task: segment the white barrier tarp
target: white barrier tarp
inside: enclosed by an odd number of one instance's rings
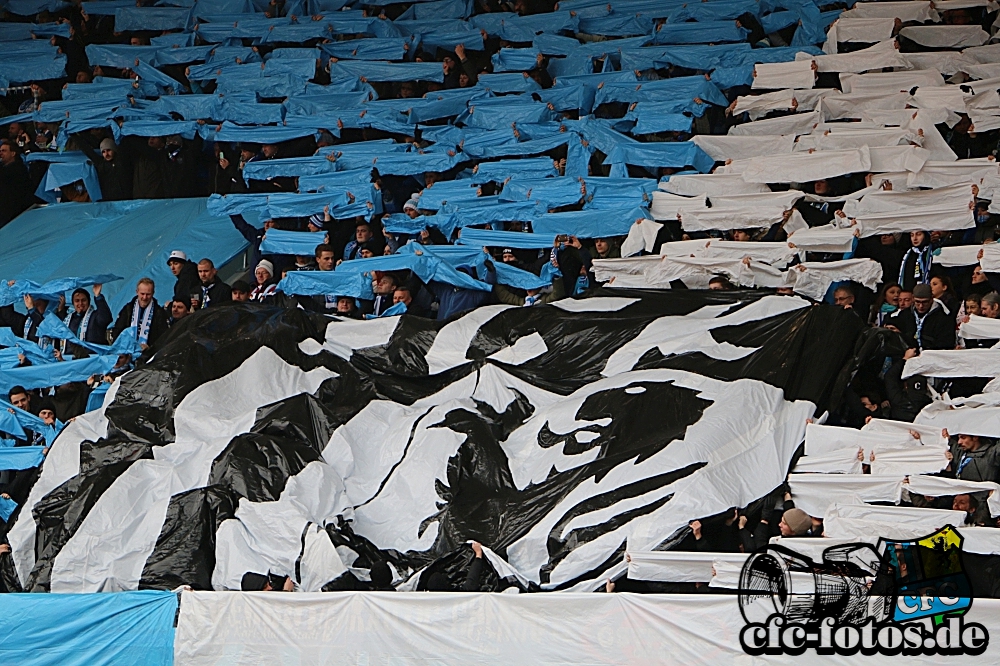
[[[867,172],[872,165],[868,148],[864,147],[856,150],[834,151],[819,151],[812,153],[794,153],[777,157],[760,157],[751,159],[742,177],[748,182],[764,183],[807,182],[858,172]]]
[[[933,48],[961,48],[982,45],[990,39],[990,35],[978,25],[940,25],[938,26],[912,26],[903,28],[900,32],[900,36],[907,38],[920,45]]]
[[[432,664],[443,666],[502,663],[511,666],[552,666],[556,664],[623,665],[647,664],[697,666],[762,663],[766,660],[745,655],[738,638],[744,625],[736,595],[540,594],[438,593],[314,593],[310,594],[183,592],[173,655],[178,666],[226,666],[240,664],[267,664],[271,666],[356,666],[360,664]],[[1000,636],[1000,600],[976,599],[966,621],[981,623],[992,636]],[[811,664],[891,663],[895,657],[821,656],[810,650],[804,659]],[[947,664],[976,665],[994,661],[1000,650],[993,639],[984,656],[947,656]],[[802,665],[804,656],[768,655],[765,663],[781,666]],[[941,666],[942,656],[906,656],[907,664]]]
[[[893,147],[908,143],[918,138],[907,130],[898,128],[873,128],[850,131],[836,131],[828,130],[798,137],[795,146],[795,151],[799,152],[811,150],[855,150],[865,146],[870,148],[879,147]]]
[[[812,517],[822,517],[831,505],[857,497],[866,502],[884,502],[899,503],[901,496],[903,476],[876,476],[868,474],[853,475],[841,474],[789,474],[788,479],[794,504]]]
[[[909,94],[901,92],[892,94],[878,93],[866,93],[831,95],[823,98],[822,109],[826,120],[862,118],[865,113],[877,110],[885,110],[896,111],[906,109],[910,99]]]
[[[742,565],[749,555],[743,553],[660,551],[628,551],[628,579],[637,580],[681,583],[683,582],[709,582],[713,576],[712,571],[714,562],[719,561]]]
[[[925,350],[918,356],[907,359],[902,374],[903,379],[916,375],[924,375],[930,377],[986,377],[990,378],[1000,376],[1000,349],[965,349],[961,350]]]
[[[815,75],[812,61],[803,59],[779,63],[759,63],[754,66],[754,75],[752,89],[766,89],[770,90],[787,89],[809,89],[814,87],[815,81]]]

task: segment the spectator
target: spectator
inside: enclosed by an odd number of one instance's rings
[[[370,571],[370,579],[373,591],[395,591],[395,588],[392,586],[393,576],[389,566],[385,561],[378,561],[371,566]]]
[[[902,290],[900,286],[896,283],[890,283],[883,286],[873,307],[870,319],[870,323],[876,326],[882,326],[886,318],[898,309],[899,305],[899,296]]]
[[[189,303],[183,300],[175,300],[171,302],[171,315],[168,321],[168,326],[172,326],[177,323],[182,319],[190,314]]]
[[[176,279],[173,292],[173,301],[181,301],[190,302],[191,294],[200,286],[200,281],[197,264],[189,260],[184,252],[180,250],[172,250],[167,260],[167,264]]]
[[[956,437],[950,437],[950,449],[946,453],[949,463],[947,470],[955,478],[967,481],[984,481],[993,482],[997,481],[1000,470],[1000,450],[992,440],[987,440],[977,435],[960,434]]]
[[[885,320],[886,327],[901,333],[909,346],[919,351],[930,349],[953,349],[955,345],[955,327],[954,320],[944,312],[943,308],[934,301],[930,286],[925,284],[917,284],[913,290],[913,307],[905,310],[900,309]]]
[[[719,290],[728,291],[736,289],[727,277],[724,276],[716,276],[711,278],[708,285],[709,290]]]
[[[19,215],[31,205],[33,188],[29,177],[28,170],[13,144],[8,139],[0,140],[0,203],[0,228]]]
[[[64,307],[56,313],[74,334],[83,341],[98,344],[107,344],[107,330],[113,321],[113,316],[105,298],[102,294],[102,285],[96,283],[92,288],[94,296],[94,302],[92,306],[90,294],[84,289],[77,289],[73,291],[71,298],[73,308],[71,312]]]
[[[97,172],[103,201],[118,201],[132,199],[133,195],[134,177],[133,168],[125,153],[118,147],[113,139],[107,138],[100,142],[100,158],[84,144],[83,149],[94,165]]]
[[[904,255],[900,267],[899,282],[906,291],[912,291],[916,284],[927,284],[930,279],[930,273],[933,258],[930,235],[922,231],[915,231],[910,233],[911,248]]]
[[[251,287],[245,280],[236,280],[231,287],[231,292],[232,302],[237,303],[248,302],[250,298]]]
[[[256,267],[254,272],[256,284],[249,295],[249,300],[254,301],[263,301],[265,298],[274,294],[278,281],[274,275],[274,268],[271,262],[267,260],[261,260]]]
[[[120,311],[113,330],[113,335],[116,340],[126,328],[135,327],[136,331],[135,335],[143,350],[147,349],[154,344],[168,328],[168,321],[167,316],[154,297],[155,284],[150,278],[144,277],[139,280],[136,289],[136,296],[125,306]]]
[[[379,316],[394,304],[394,293],[399,285],[399,282],[395,276],[390,273],[375,274],[377,276],[373,282],[373,291],[375,295],[373,314]]]
[[[354,298],[346,296],[336,297],[336,315],[353,319],[360,319],[361,316],[356,306]]]
[[[365,222],[359,222],[356,227],[354,239],[346,244],[343,255],[343,260],[351,260],[357,258],[359,252],[364,244],[368,243],[373,237],[370,225]]]
[[[932,293],[933,298],[942,304],[948,313],[954,315],[958,312],[959,304],[959,299],[955,294],[951,279],[946,276],[935,276],[930,279],[929,283]]]
[[[190,296],[192,309],[197,310],[227,304],[231,299],[231,288],[219,278],[213,262],[207,257],[198,262],[197,270],[200,283],[192,292]]]

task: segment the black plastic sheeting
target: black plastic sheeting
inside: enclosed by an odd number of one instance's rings
[[[306,371],[321,364],[337,372],[314,396],[299,395],[259,409],[252,432],[235,437],[213,463],[208,486],[172,497],[157,544],[143,571],[141,587],[168,589],[184,584],[210,590],[217,527],[232,516],[241,498],[256,503],[276,500],[290,477],[321,456],[332,432],[376,398],[410,404],[491,363],[486,357],[522,337],[538,332],[550,351],[520,366],[496,365],[535,386],[564,395],[600,378],[608,357],[660,316],[689,314],[708,305],[729,304],[740,308],[762,296],[759,292],[645,292],[601,290],[603,296],[642,297],[640,301],[615,312],[570,313],[553,307],[511,308],[484,324],[472,340],[466,364],[429,378],[425,357],[443,323],[404,316],[388,344],[356,352],[350,362],[325,352],[312,357],[299,352],[298,343],[308,337],[322,341],[328,320],[299,310],[244,304],[203,311],[186,319],[163,340],[148,363],[123,378],[121,389],[106,411],[110,424],[107,438],[83,445],[81,472],[41,500],[32,511],[37,522],[36,565],[24,589],[46,591],[52,561],[102,493],[133,461],[152,456],[153,447],[173,442],[172,411],[193,388],[233,371],[263,345]],[[582,482],[602,477],[623,461],[651,456],[685,433],[709,404],[693,391],[663,382],[647,382],[643,394],[617,389],[592,394],[578,411],[578,420],[612,417],[609,426],[590,426],[597,438],[582,445],[574,437],[543,430],[538,444],[572,450],[600,448],[593,462],[558,473],[521,491],[515,488],[501,442],[534,412],[529,400],[520,395],[501,414],[482,402],[474,409],[455,409],[436,425],[467,436],[449,463],[446,478],[436,479],[439,512],[424,522],[439,522],[438,538],[427,552],[381,551],[346,523],[326,526],[332,542],[355,552],[354,568],[388,560],[400,571],[425,570],[421,585],[435,572],[444,572],[455,589],[462,587],[472,554],[465,541],[476,538],[503,556],[507,547],[525,534]],[[665,358],[654,349],[643,356],[636,369],[676,368],[723,380],[755,378],[785,389],[786,399],[811,399],[821,413],[838,399],[838,392],[857,367],[862,324],[856,316],[833,307],[816,306],[712,332],[714,339],[760,350],[738,361],[719,361],[698,353]],[[670,496],[559,537],[565,524],[576,514],[650,492],[695,472],[700,463],[589,498],[552,529],[548,541],[549,562],[541,578],[575,548],[670,500]],[[347,573],[324,589],[363,589],[367,584]],[[481,589],[497,589],[507,585],[488,567]],[[621,559],[621,548],[587,575],[596,575]]]

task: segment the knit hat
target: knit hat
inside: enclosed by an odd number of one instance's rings
[[[323,229],[325,223],[324,214],[314,214],[308,218],[307,223],[321,230]]]
[[[933,297],[931,287],[927,284],[916,284],[912,291],[914,299],[930,299]]]
[[[418,203],[417,199],[411,198],[405,202],[403,206],[403,210],[405,211],[409,209],[418,210]]]
[[[107,138],[102,140],[100,144],[100,151],[109,150],[113,151],[117,150],[117,146],[113,139]]]
[[[796,536],[804,535],[812,526],[812,521],[808,514],[802,510],[797,508],[786,510],[782,517],[783,521],[788,525]]]
[[[274,274],[274,268],[273,263],[265,259],[263,259],[257,264],[256,268],[264,268],[272,277]]]

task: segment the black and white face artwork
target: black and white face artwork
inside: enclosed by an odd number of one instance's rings
[[[413,589],[427,572],[439,570],[460,586],[469,539],[487,546],[493,574],[526,589],[591,590],[621,563],[624,548],[654,549],[685,529],[689,521],[745,506],[781,484],[810,417],[825,408],[838,374],[850,359],[861,326],[837,311],[810,307],[798,298],[715,292],[681,292],[633,297],[608,291],[609,295],[530,308],[488,305],[443,323],[406,316],[363,321],[326,319],[295,310],[242,305],[212,313],[165,342],[149,364],[124,376],[109,393],[105,408],[76,419],[59,438],[10,536],[18,581],[25,590],[72,592],[190,585],[198,589],[238,589],[246,571],[291,576],[302,590],[347,589],[363,585],[375,561],[389,562],[398,588]]]

